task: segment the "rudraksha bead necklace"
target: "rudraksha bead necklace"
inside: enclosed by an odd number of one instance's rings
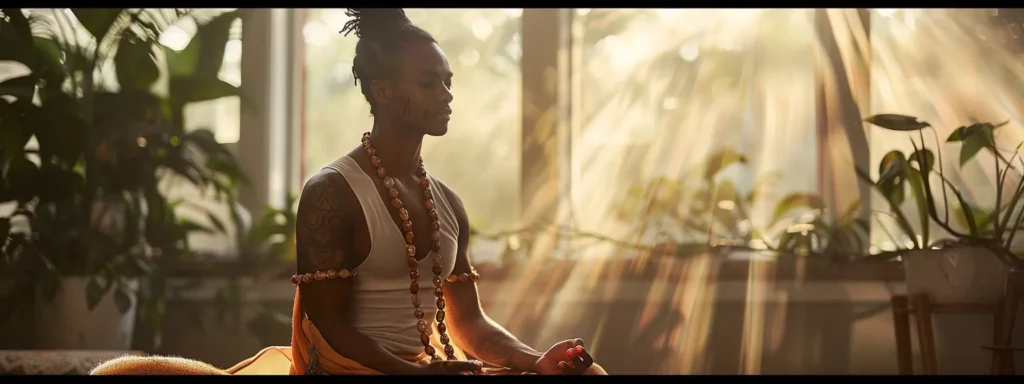
[[[362,142],[364,149],[379,177],[382,181],[391,198],[391,205],[397,210],[402,223],[406,245],[407,264],[411,268],[410,275],[411,280],[410,291],[414,308],[414,315],[417,320],[417,329],[426,354],[436,361],[442,359],[436,353],[435,348],[430,345],[430,327],[423,319],[425,314],[421,308],[418,282],[420,275],[418,267],[412,222],[409,214],[399,196],[395,180],[389,177],[370,141],[370,132],[363,134]],[[437,312],[435,317],[440,340],[448,360],[455,360],[454,348],[451,346],[445,323],[445,301],[443,297],[443,285],[440,246],[440,227],[439,218],[430,187],[430,182],[420,157],[418,165],[418,174],[422,177],[421,182],[426,207],[431,223],[430,227],[431,249],[427,255],[434,261],[432,266],[434,290],[436,301]]]

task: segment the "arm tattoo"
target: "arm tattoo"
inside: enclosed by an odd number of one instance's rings
[[[486,361],[492,361],[505,363],[517,349],[524,347],[521,343],[505,330],[495,326],[479,335],[477,337],[474,347],[474,351],[478,353],[480,358]]]
[[[471,352],[478,358],[488,363],[524,371],[529,371],[533,362],[543,354],[531,348],[520,341],[503,328],[492,321],[487,320],[484,327],[475,338]],[[521,354],[519,359],[515,358],[517,354]]]
[[[344,244],[342,236],[346,232],[342,196],[338,183],[334,182],[325,174],[319,174],[310,180],[302,194],[296,220],[297,269],[299,273],[307,273],[327,269],[344,268]]]

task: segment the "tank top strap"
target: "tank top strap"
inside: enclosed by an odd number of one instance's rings
[[[371,177],[365,173],[354,159],[347,155],[341,157],[323,168],[330,169],[339,173],[345,178],[358,200],[363,211],[370,237],[371,248],[369,254],[363,265],[369,262],[379,241],[387,241],[388,234],[395,231],[393,222],[386,206],[381,198]]]

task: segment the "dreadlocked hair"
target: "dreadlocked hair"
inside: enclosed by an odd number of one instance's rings
[[[414,25],[401,8],[348,8],[345,14],[352,19],[345,23],[341,32],[346,36],[352,32],[359,38],[353,63],[352,71],[355,84],[359,86],[362,93],[371,107],[370,113],[374,114],[376,110],[371,93],[370,85],[373,80],[386,78],[394,73],[403,43],[435,43],[436,41],[428,32]]]

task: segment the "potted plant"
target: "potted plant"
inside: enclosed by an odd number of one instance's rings
[[[763,225],[755,225],[751,219],[751,207],[764,199],[774,175],[768,174],[758,179],[750,191],[742,193],[733,181],[721,177],[721,172],[734,165],[746,164],[747,160],[742,154],[727,149],[710,154],[703,162],[691,167],[681,179],[657,178],[644,185],[630,188],[622,202],[617,206],[616,215],[619,220],[628,221],[641,217],[641,227],[636,229],[643,235],[652,235],[658,243],[657,249],[674,249],[673,253],[693,254],[707,252],[707,246],[757,250],[780,246],[796,248],[788,237],[775,242],[765,241],[766,235],[796,223],[796,216],[825,209],[821,198],[813,194],[803,193],[791,193],[779,198],[768,222]]]
[[[1021,144],[1011,153],[1004,153],[996,144],[997,129],[1003,125],[981,122],[959,127],[952,132],[944,142],[961,144],[958,157],[961,168],[985,149],[991,154],[995,180],[995,199],[993,208],[987,210],[969,202],[962,191],[947,176],[942,159],[942,152],[926,149],[924,131],[932,126],[916,117],[892,114],[870,116],[866,121],[887,130],[916,133],[917,138],[911,137],[913,152],[908,155],[895,150],[886,154],[879,163],[879,179],[872,181],[864,170],[858,170],[859,177],[868,181],[883,195],[899,228],[910,237],[902,254],[908,293],[926,293],[934,302],[994,302],[1004,291],[1007,273],[1019,265],[1019,258],[1011,250],[1014,238],[1024,222],[1024,210],[1021,206],[1021,197],[1024,192],[1024,164],[1018,155]],[[916,232],[901,208],[907,194],[912,195],[916,205],[920,230]],[[950,237],[934,238],[930,230],[933,223]],[[1016,182],[1009,178],[1011,173],[1015,174]]]
[[[130,348],[136,316],[158,330],[163,309],[162,265],[189,258],[188,233],[208,228],[177,216],[174,208],[181,202],[171,201],[157,184],[171,174],[231,202],[235,188],[245,180],[233,156],[206,130],[184,131],[183,108],[187,103],[240,94],[238,88],[217,79],[229,25],[238,13],[227,13],[204,22],[188,47],[178,53],[157,43],[162,28],[174,20],[191,16],[188,10],[80,9],[53,11],[53,18],[41,18],[14,7],[0,9],[0,41],[4,45],[0,59],[21,62],[30,73],[0,83],[0,131],[5,136],[0,151],[0,203],[16,203],[15,213],[0,220],[4,269],[14,270],[15,287],[8,292],[0,308],[8,311],[34,308],[38,348],[123,350]],[[160,76],[160,65],[168,66],[168,94],[162,97],[152,91]],[[116,74],[116,85],[102,75],[112,64]],[[77,22],[89,33],[86,37],[69,28]],[[34,136],[38,144],[36,148],[26,146]],[[224,227],[211,215],[215,228]],[[142,290],[142,277],[149,285]]]

